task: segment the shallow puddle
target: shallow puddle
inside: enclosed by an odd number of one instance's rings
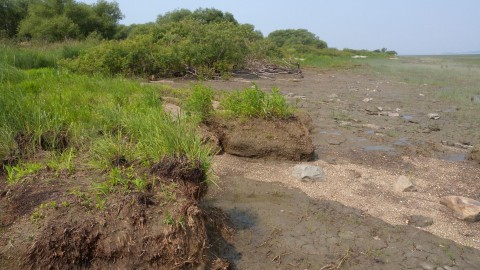
[[[442,156],[441,159],[444,160],[454,162],[461,162],[466,160],[466,154],[462,153],[453,153]]]
[[[383,145],[375,145],[371,146],[363,146],[362,149],[367,152],[376,151],[389,152],[393,152],[396,150],[392,147]]]

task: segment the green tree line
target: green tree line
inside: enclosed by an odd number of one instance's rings
[[[106,39],[110,39],[114,37],[118,29],[118,21],[124,17],[117,3],[102,0],[90,5],[72,0],[0,0],[0,36],[11,38],[18,38],[24,40],[41,40],[53,42],[71,39],[83,39],[93,34]]]

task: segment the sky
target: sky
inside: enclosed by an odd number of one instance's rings
[[[200,8],[213,8],[232,13],[238,22],[252,24],[266,36],[272,31],[282,29],[306,29],[315,34],[321,39],[327,42],[329,47],[373,50],[383,48],[396,51],[401,55],[459,53],[480,52],[480,0],[275,0],[184,0],[180,1],[144,0],[116,0],[125,17],[120,23],[125,24],[152,22],[156,20],[157,15],[182,8],[193,10]],[[80,2],[95,3],[97,0],[84,0]]]

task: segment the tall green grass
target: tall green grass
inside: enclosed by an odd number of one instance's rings
[[[209,165],[210,149],[202,144],[201,140],[195,129],[195,124],[189,119],[176,119],[165,113],[161,104],[159,88],[152,85],[143,85],[138,82],[119,78],[107,78],[96,76],[91,77],[67,73],[54,69],[45,68],[25,71],[24,78],[2,80],[0,99],[0,160],[13,152],[28,157],[36,154],[47,145],[54,150],[63,151],[62,139],[67,140],[68,145],[86,153],[103,168],[115,166],[115,159],[124,158],[129,162],[155,162],[166,156],[185,155],[192,161],[199,160],[207,169]],[[12,67],[12,72],[16,72]]]
[[[21,69],[55,68],[59,59],[69,59],[77,57],[82,52],[98,44],[98,41],[92,40],[88,40],[86,41],[68,41],[60,43],[46,44],[26,44],[4,43],[0,43],[0,64],[7,65]]]
[[[294,107],[287,102],[285,98],[280,92],[278,88],[273,88],[270,93],[263,92],[255,83],[252,87],[248,87],[242,91],[236,91],[226,95],[223,99],[221,103],[224,108],[232,113],[233,116],[240,117],[251,117],[274,118],[287,118],[293,115]]]

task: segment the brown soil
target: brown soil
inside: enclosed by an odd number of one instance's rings
[[[211,119],[207,124],[213,132],[217,134],[222,148],[225,152],[237,156],[255,158],[270,158],[284,160],[306,161],[314,159],[314,148],[310,137],[308,128],[304,123],[308,123],[309,118],[304,115],[301,117],[292,117],[288,119],[275,119],[267,120],[258,118],[250,119],[227,119],[220,117]]]
[[[218,257],[212,248],[214,241],[222,241],[231,234],[220,211],[198,205],[206,193],[205,173],[196,161],[190,162],[184,157],[166,158],[152,167],[151,171],[155,181],[143,192],[121,188],[115,189],[101,205],[102,196],[98,197],[91,191],[93,178],[99,177],[99,172],[91,171],[80,171],[72,175],[60,174],[46,170],[41,171],[16,185],[6,186],[4,176],[0,180],[0,208],[4,209],[0,214],[1,229],[0,242],[0,269],[229,269],[230,263]]]

